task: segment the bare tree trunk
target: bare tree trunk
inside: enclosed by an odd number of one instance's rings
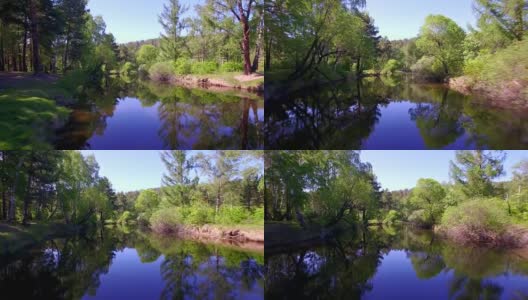
[[[30,25],[33,51],[32,52],[33,60],[32,58],[33,64],[33,70],[36,75],[41,71],[41,66],[39,48],[39,39],[38,26],[37,5],[36,0],[31,0],[29,10],[30,8],[30,20],[31,24]]]
[[[27,72],[28,71],[27,64],[27,58],[26,60],[27,54],[27,45],[28,31],[27,26],[27,19],[26,17],[24,24],[24,33],[23,42],[22,61],[22,70],[23,72]]]
[[[243,31],[243,37],[242,46],[244,62],[244,75],[251,75],[251,69],[250,46],[250,29],[248,17],[245,12],[243,8],[242,1],[238,0],[237,2],[238,8],[240,15],[240,22],[242,23]]]
[[[18,183],[19,175],[19,169],[20,169],[23,162],[23,158],[19,158],[16,169],[15,173],[15,177],[13,183],[13,185],[11,191],[9,206],[9,215],[8,220],[9,222],[13,222],[15,221],[16,203],[16,188]]]
[[[254,73],[258,70],[261,52],[263,36],[264,26],[264,14],[262,13],[258,28],[258,37],[256,43],[256,49],[254,58],[251,71]]]

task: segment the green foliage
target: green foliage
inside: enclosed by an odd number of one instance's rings
[[[152,190],[143,190],[139,195],[136,201],[134,206],[136,211],[139,217],[144,220],[148,220],[154,211],[157,210],[160,203],[160,199],[158,193]]]
[[[243,71],[244,67],[242,63],[234,62],[226,62],[222,64],[221,63],[219,71],[220,70],[222,72],[234,72]]]
[[[158,62],[151,66],[149,70],[149,75],[150,79],[156,82],[170,82],[174,77],[174,71],[172,67],[172,63],[170,62]]]
[[[511,219],[507,213],[507,207],[504,200],[494,198],[490,199],[484,199],[478,198],[464,202],[457,206],[448,208],[442,217],[441,226],[447,230],[452,229],[458,230],[464,235],[473,233],[477,234],[480,232],[492,232],[499,233],[505,230],[507,226],[512,223]]]
[[[194,74],[204,75],[205,74],[210,74],[215,73],[218,69],[218,65],[216,62],[212,61],[206,61],[204,62],[193,62],[191,68],[191,73]]]
[[[444,75],[437,60],[433,57],[428,56],[424,56],[418,60],[415,64],[410,67],[414,77],[415,76],[420,79],[439,81],[442,80]]]
[[[175,61],[174,66],[175,73],[178,75],[187,75],[192,73],[192,62],[187,58],[179,58],[179,59]]]
[[[251,213],[246,209],[242,207],[232,206],[225,206],[220,209],[218,216],[215,221],[221,224],[238,224],[242,223],[250,218]]]
[[[127,211],[124,211],[118,219],[117,222],[119,224],[127,224],[133,220],[133,216],[131,212]]]
[[[444,77],[456,75],[461,72],[464,60],[464,53],[463,44],[466,34],[453,20],[441,15],[429,15],[426,20],[420,31],[420,36],[416,43],[418,47],[425,55],[433,57],[439,65],[437,68],[441,70]]]
[[[384,66],[381,72],[381,74],[390,75],[394,73],[401,68],[401,63],[398,61],[394,59],[389,59]]]
[[[120,75],[124,77],[128,76],[133,75],[138,72],[135,69],[134,64],[130,62],[126,62],[121,68],[120,73]]]
[[[145,65],[147,69],[151,67],[157,61],[159,54],[159,49],[152,45],[143,45],[138,51],[136,54],[136,60],[139,65]]]
[[[383,224],[394,224],[399,218],[399,213],[395,210],[389,210],[387,214],[385,216],[383,220]]]

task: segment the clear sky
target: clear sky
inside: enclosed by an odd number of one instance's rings
[[[457,24],[467,31],[467,24],[476,24],[476,19],[473,10],[473,0],[397,0],[367,0],[367,5],[366,9],[375,20],[375,24],[379,28],[381,36],[386,36],[392,40],[396,39],[411,38],[417,36],[420,28],[423,24],[426,17],[431,14],[442,14],[454,20]]]
[[[169,2],[166,0],[89,0],[88,6],[93,16],[102,15],[107,25],[107,32],[111,33],[115,36],[117,43],[124,43],[128,42],[155,38],[159,37],[162,30],[161,26],[158,22],[158,17],[161,13],[163,9],[163,4]],[[194,15],[194,6],[204,2],[201,0],[184,0],[179,2],[189,7],[186,15]]]
[[[361,151],[361,157],[362,161],[370,162],[377,177],[383,188],[387,188],[390,190],[395,190],[414,187],[418,179],[423,178],[433,178],[440,182],[449,182],[449,162],[455,158],[455,151],[442,150],[438,151]],[[511,170],[514,165],[523,159],[528,159],[528,151],[504,151],[508,154],[505,163],[505,170],[507,174],[501,180],[507,179],[511,177]]]

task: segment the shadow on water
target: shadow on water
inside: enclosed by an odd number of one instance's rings
[[[518,253],[504,252],[488,249],[460,247],[441,240],[428,231],[415,231],[404,229],[376,229],[353,236],[341,235],[323,245],[271,254],[266,253],[266,298],[275,299],[309,298],[314,299],[528,299],[528,256]]]
[[[483,101],[474,97],[462,95],[441,85],[413,84],[406,80],[385,78],[381,79],[366,78],[362,81],[333,83],[306,88],[287,93],[275,93],[266,96],[266,148],[271,149],[459,149],[525,149],[528,145],[528,121],[525,117],[526,111],[491,108]]]
[[[215,91],[206,89],[157,85],[150,83],[136,82],[126,83],[115,79],[107,88],[95,90],[84,96],[84,100],[74,108],[69,123],[58,131],[58,137],[55,142],[55,147],[59,149],[176,149],[263,149],[264,104],[260,96],[249,92],[233,91]]]
[[[16,299],[242,299],[263,299],[264,289],[264,258],[262,253],[246,252],[235,248],[159,237],[145,233],[107,228],[101,233],[83,236],[77,236],[66,239],[52,240],[16,258],[0,258],[0,289],[3,295],[16,295]]]

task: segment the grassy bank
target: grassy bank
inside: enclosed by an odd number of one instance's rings
[[[68,225],[60,223],[38,224],[31,224],[27,226],[7,224],[8,223],[0,223],[0,248],[1,250],[0,255],[10,255],[35,246],[45,241],[56,238],[63,237],[75,234],[79,229],[76,225]]]
[[[12,149],[29,149],[44,146],[53,134],[53,130],[61,126],[66,121],[70,111],[62,105],[70,99],[71,95],[65,90],[60,87],[57,82],[58,78],[46,75],[40,76],[33,76],[28,74],[12,73],[0,73],[0,105],[2,109],[0,112],[0,148],[5,150]]]

